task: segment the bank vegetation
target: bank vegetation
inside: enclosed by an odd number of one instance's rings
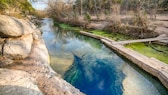
[[[44,18],[46,15],[44,11],[39,10],[35,10],[30,3],[29,0],[0,0],[0,14],[2,15],[6,15],[15,17],[20,18],[34,18],[32,17],[36,18],[34,17],[39,18]]]
[[[168,8],[168,0],[117,0],[68,0],[66,3],[62,0],[49,0],[48,5],[48,15],[55,19],[56,21],[65,23],[76,26],[81,26],[84,28],[90,29],[94,29],[110,31],[117,32],[140,38],[145,38],[158,36],[158,34],[152,31],[156,28],[149,25],[149,20],[153,20],[157,18],[157,13],[161,12],[159,13],[167,12]]]

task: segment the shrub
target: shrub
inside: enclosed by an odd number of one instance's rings
[[[84,17],[85,20],[90,21],[91,19],[91,17],[89,13],[86,13]]]
[[[33,13],[35,11],[31,5],[27,0],[0,0],[0,12],[1,14],[5,14],[15,16],[24,16],[28,14]]]

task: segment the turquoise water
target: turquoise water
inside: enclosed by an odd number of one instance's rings
[[[46,43],[51,59],[51,65],[56,72],[60,73],[63,78],[77,88],[82,92],[87,94],[88,95],[168,95],[168,92],[158,80],[144,71],[140,69],[132,63],[118,55],[104,45],[98,40],[80,35],[71,31],[67,31],[60,29],[57,27],[53,27],[53,23],[52,19],[47,18],[43,20],[43,23],[41,27],[41,31],[43,32],[43,37]]]

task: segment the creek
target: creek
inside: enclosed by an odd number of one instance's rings
[[[98,40],[88,37],[79,34],[73,31],[64,30],[55,26],[53,26],[53,20],[49,18],[46,18],[42,20],[41,32],[42,30],[43,34],[43,39],[44,39],[50,55],[50,61],[51,66],[56,72],[60,74],[62,78],[63,78],[77,88],[82,92],[88,95],[167,95],[168,91],[160,82],[159,80],[136,66],[132,63],[116,53],[112,50],[107,47]]]

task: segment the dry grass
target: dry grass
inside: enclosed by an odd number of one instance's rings
[[[73,8],[73,4],[68,4],[60,0],[49,0],[48,5],[49,6],[47,10],[48,13],[47,14],[51,17],[53,17],[56,21],[65,23],[70,24],[76,26],[80,26],[85,27],[88,21],[86,21],[78,15],[74,13]]]
[[[37,10],[32,14],[34,15],[40,19],[43,18],[47,17],[47,12],[45,11]]]
[[[47,10],[49,15],[55,18],[56,19],[64,18],[69,17],[67,18],[72,17],[74,16],[72,12],[72,8],[73,8],[71,4],[67,4],[62,1],[57,0],[59,1],[55,0],[49,0],[48,3],[48,10]]]

